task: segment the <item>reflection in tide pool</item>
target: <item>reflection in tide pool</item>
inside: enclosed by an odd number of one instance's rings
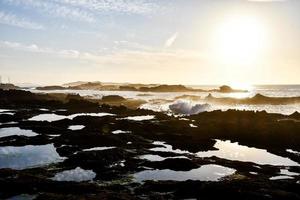
[[[49,122],[61,120],[67,118],[67,116],[60,115],[54,114],[42,114],[35,116],[27,120],[34,121],[47,121]]]
[[[25,169],[26,168],[35,167],[52,163],[58,162],[63,160],[63,158],[59,156],[53,144],[48,144],[46,145],[38,145],[36,146],[30,145],[19,147],[10,146],[0,147],[0,168]]]
[[[80,125],[72,125],[67,128],[70,130],[80,130],[84,128],[86,126]]]
[[[0,112],[0,115],[14,115],[16,113],[10,112]]]
[[[13,110],[8,109],[0,109],[0,113],[5,112],[9,112]]]
[[[217,181],[222,178],[229,175],[233,174],[236,170],[229,168],[217,165],[209,164],[211,165],[204,165],[199,168],[190,170],[191,171],[176,171],[167,169],[161,170],[147,170],[139,172],[133,175],[135,180],[138,182],[141,182],[147,180],[167,180],[182,181],[191,180],[212,181]]]
[[[158,155],[146,154],[141,156],[138,158],[147,160],[152,161],[162,161],[168,159],[172,159],[179,158],[188,159],[188,157],[184,156],[167,157],[162,157]]]
[[[179,149],[173,149],[173,147],[171,145],[167,144],[164,142],[158,141],[153,142],[152,144],[156,145],[160,145],[163,147],[158,147],[152,148],[149,150],[154,151],[170,152],[172,152],[178,154],[192,154],[188,151],[184,151]]]
[[[82,150],[84,151],[100,151],[112,149],[117,148],[115,147],[111,146],[113,147],[95,147],[87,149]]]
[[[247,162],[253,162],[259,164],[279,165],[286,166],[299,166],[299,164],[293,161],[288,158],[286,158],[272,154],[263,149],[252,148],[227,141],[216,140],[214,147],[218,149],[218,150],[209,151],[203,152],[198,152],[197,155],[199,157],[206,157],[217,156],[217,157],[226,159],[231,160],[235,160]]]
[[[280,174],[290,176],[296,176],[300,175],[299,173],[288,171],[290,170],[285,169],[281,169],[280,172]]]
[[[9,115],[14,115],[15,113],[11,111],[15,111],[14,110],[4,109],[0,109],[0,115],[4,114]]]
[[[130,131],[116,130],[111,132],[113,133],[111,134],[116,134],[114,135],[125,133],[130,133]]]
[[[30,195],[26,194],[22,194],[20,195],[14,196],[10,198],[6,199],[9,200],[31,200],[36,199],[36,196],[38,195]]]
[[[71,170],[67,170],[56,174],[52,179],[52,180],[59,181],[71,181],[78,182],[85,181],[89,181],[93,180],[96,176],[96,174],[94,171],[90,170],[85,170],[79,167],[76,168]]]
[[[300,152],[292,150],[293,149],[287,149],[286,151],[290,153],[297,154],[295,155],[300,155]]]
[[[0,138],[4,137],[13,136],[21,136],[19,135],[30,137],[36,136],[39,134],[32,132],[34,131],[28,130],[24,130],[17,127],[12,127],[8,128],[1,128],[0,131]]]
[[[78,116],[88,116],[99,117],[108,116],[112,116],[115,114],[107,113],[80,113],[67,116],[63,115],[59,115],[51,113],[52,114],[41,114],[33,117],[27,120],[34,121],[46,121],[51,122],[60,120],[64,119],[68,119],[72,120],[74,118]]]
[[[155,116],[151,115],[147,115],[143,116],[132,116],[124,118],[125,119],[126,119],[134,121],[141,121],[154,119]]]
[[[277,180],[290,179],[295,179],[293,177],[289,176],[275,176],[268,179],[273,180]]]

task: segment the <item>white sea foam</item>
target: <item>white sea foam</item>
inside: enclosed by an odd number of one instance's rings
[[[118,95],[125,98],[138,99],[146,100],[144,101],[148,102],[140,106],[140,108],[152,110],[160,112],[170,112],[169,106],[176,102],[172,102],[176,97],[184,95],[192,95],[201,97],[202,98],[198,101],[192,103],[196,104],[202,104],[209,103],[211,107],[208,111],[218,110],[222,110],[224,111],[229,109],[246,110],[260,111],[264,110],[270,113],[279,113],[287,115],[291,114],[297,111],[300,112],[300,104],[278,105],[272,105],[264,104],[260,105],[256,104],[255,105],[249,104],[242,105],[238,104],[225,105],[212,103],[213,102],[207,102],[203,99],[210,94],[217,98],[247,98],[252,97],[257,93],[261,94],[265,96],[274,97],[295,97],[300,96],[300,85],[284,85],[280,86],[276,85],[270,85],[268,86],[255,86],[251,88],[248,88],[248,92],[241,93],[237,93],[203,92],[155,92],[147,93],[147,96],[143,95],[141,97],[142,92],[134,91],[110,91],[88,90],[28,90],[36,93],[63,93],[78,94],[81,96],[88,96],[96,99],[100,99],[104,96],[111,95]],[[192,86],[201,89],[211,89],[216,88],[219,86]],[[161,100],[158,104],[157,100]]]

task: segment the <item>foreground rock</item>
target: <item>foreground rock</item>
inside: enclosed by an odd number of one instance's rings
[[[10,147],[19,147],[28,146],[26,154],[36,145],[53,144],[61,159],[56,162],[45,165],[36,165],[20,170],[0,168],[0,200],[24,194],[31,196],[37,199],[191,199],[219,199],[223,198],[238,199],[300,199],[300,169],[299,165],[289,166],[262,164],[231,159],[221,158],[215,156],[199,157],[196,153],[215,149],[215,139],[227,140],[251,147],[265,149],[269,152],[289,159],[300,164],[300,135],[300,113],[288,116],[277,114],[269,114],[265,112],[222,111],[206,112],[184,118],[171,116],[147,110],[104,105],[94,102],[88,101],[77,95],[61,95],[34,94],[22,91],[6,91],[0,90],[0,108],[13,113],[12,115],[0,113],[0,131],[4,128],[18,127],[23,130],[31,130],[36,134],[30,137],[22,135],[10,135],[6,137],[0,137],[0,163],[4,166],[15,157],[3,156],[2,152],[12,152]],[[183,174],[202,167],[212,165],[235,170],[228,176],[218,174],[221,178],[217,180],[188,180],[176,181],[176,177],[168,177],[172,180],[158,181],[151,180],[151,176],[146,178],[144,182],[139,182],[136,177],[138,173],[146,173],[161,171]],[[65,180],[77,180],[86,176],[85,172],[96,174],[91,181],[74,182]],[[118,97],[113,96],[105,100],[109,101],[123,101]],[[73,125],[82,125],[81,129],[73,130],[68,128]],[[41,121],[37,120],[39,115],[46,117]],[[53,179],[58,173],[62,174],[59,179]],[[75,169],[81,169],[74,174],[69,172]],[[289,178],[276,179],[284,175]],[[35,158],[28,156],[23,159]]]

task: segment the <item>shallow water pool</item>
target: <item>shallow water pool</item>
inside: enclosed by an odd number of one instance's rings
[[[18,127],[11,127],[7,128],[1,128],[0,131],[0,138],[4,137],[13,136],[25,136],[30,137],[37,136],[38,134],[30,130],[25,130],[21,129]]]
[[[295,162],[288,158],[283,157],[267,152],[267,150],[249,147],[243,145],[239,145],[237,142],[235,143],[228,141],[226,141],[216,140],[214,147],[218,149],[219,150],[215,150],[203,152],[198,152],[196,155],[199,157],[207,157],[216,156],[220,158],[224,158],[224,159],[241,161],[246,162],[253,162],[259,164],[279,165],[286,166],[299,166],[299,163]]]
[[[235,169],[225,167],[218,165],[210,164],[208,165],[204,165],[196,169],[193,169],[189,171],[176,171],[167,169],[161,170],[147,170],[139,172],[133,175],[135,181],[140,182],[142,182],[146,180],[157,180],[163,181],[167,180],[180,181],[192,180],[211,181],[217,181],[226,176],[231,175],[237,170],[233,170]]]
[[[49,144],[45,145],[31,145],[23,146],[19,147],[11,146],[0,147],[0,168],[4,168],[21,169],[30,168],[45,165],[62,161],[64,158],[60,157],[55,148],[53,144]]]
[[[64,119],[69,119],[71,120],[78,116],[86,116],[101,117],[108,116],[112,116],[115,114],[107,113],[79,113],[71,115],[66,116],[64,115],[59,115],[52,113],[48,114],[40,114],[29,119],[27,120],[34,121],[46,121],[50,122],[57,121]]]

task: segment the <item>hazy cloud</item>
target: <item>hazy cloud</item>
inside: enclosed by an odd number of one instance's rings
[[[69,6],[66,6],[52,1],[36,0],[25,0],[27,1],[21,0],[3,0],[9,3],[15,5],[29,7],[35,8],[38,12],[45,13],[48,15],[55,17],[59,17],[64,18],[71,20],[77,21],[94,22],[95,20],[94,16],[89,12],[86,11],[82,9]]]
[[[27,29],[33,29],[38,30],[43,29],[45,28],[41,25],[28,20],[24,18],[21,18],[13,14],[8,13],[1,11],[0,12],[0,23],[3,24],[14,26]]]
[[[62,50],[44,47],[41,47],[35,44],[29,44],[29,45],[21,43],[16,42],[4,41],[0,41],[0,47],[10,48],[13,49],[17,50],[30,52],[37,53],[44,53],[56,55],[66,57],[72,58],[76,58],[80,56],[80,55],[79,51],[73,50]]]
[[[143,14],[150,13],[154,10],[158,9],[159,7],[154,1],[146,0],[132,0],[128,1],[122,0],[53,0],[51,1],[62,3],[73,6],[90,9],[91,10],[102,12],[106,12],[113,11],[123,13]]]
[[[256,2],[283,2],[288,0],[249,0],[247,1]]]
[[[28,45],[16,42],[4,41],[0,41],[0,47],[10,48],[12,49],[36,53],[45,53],[57,56],[71,59],[75,59],[86,60],[98,65],[102,66],[115,65],[124,65],[129,66],[133,68],[137,68],[141,66],[146,67],[162,67],[160,66],[170,67],[192,65],[199,63],[199,61],[205,57],[201,56],[199,52],[194,51],[182,50],[170,50],[166,51],[156,50],[149,51],[143,50],[127,50],[127,49],[111,51],[105,53],[93,52],[83,52],[76,50],[66,50],[41,47],[35,44]]]
[[[175,33],[165,41],[165,45],[163,46],[168,47],[169,47],[173,45],[173,44],[176,40],[178,36],[178,32]]]
[[[147,14],[151,13],[155,10],[162,8],[152,1],[148,0],[132,0],[128,1],[122,0],[47,0],[49,1],[41,0],[3,0],[3,1],[12,5],[34,8],[38,12],[48,15],[52,17],[59,17],[71,20],[78,21],[83,21],[91,23],[96,21],[95,15],[104,12],[114,12],[126,14]]]

